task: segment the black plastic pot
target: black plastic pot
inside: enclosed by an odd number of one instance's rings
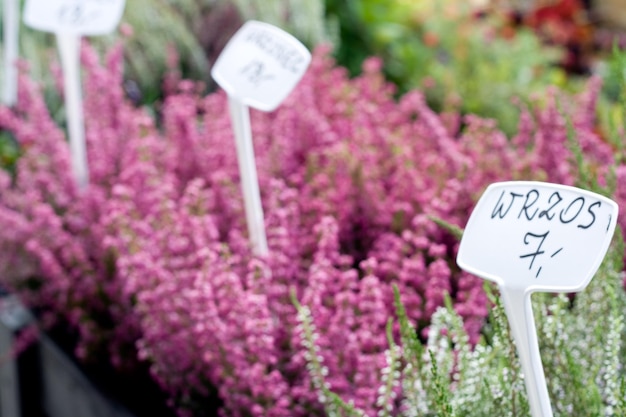
[[[116,401],[102,393],[89,379],[51,339],[46,336],[41,336],[39,344],[41,379],[41,397],[42,407],[46,415],[50,417],[66,417],[70,416],[93,417],[136,417]]]
[[[14,295],[0,296],[0,390],[0,417],[142,417],[146,416],[174,417],[174,412],[165,405],[165,397],[146,375],[141,378],[118,376],[112,370],[106,371],[83,368],[47,334],[40,334],[38,340],[17,356],[10,353],[19,334],[34,320],[33,315],[21,305]]]

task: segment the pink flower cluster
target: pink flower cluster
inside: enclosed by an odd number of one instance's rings
[[[52,121],[36,88],[25,76],[21,79],[19,104],[15,109],[0,108],[0,128],[13,133],[23,150],[14,178],[4,171],[0,177],[0,260],[7,284],[35,306],[68,323],[81,335],[76,352],[83,357],[104,352],[116,366],[131,366],[134,360],[149,361],[154,376],[182,415],[193,409],[194,401],[217,390],[228,416],[299,416],[323,414],[307,370],[292,295],[310,308],[319,334],[318,343],[332,390],[366,410],[374,410],[387,346],[384,326],[394,314],[393,285],[398,286],[411,319],[420,330],[427,331],[430,317],[448,292],[474,340],[478,338],[488,305],[480,280],[460,271],[454,261],[459,241],[432,220],[432,216],[463,227],[478,196],[491,181],[532,178],[573,185],[578,173],[568,146],[566,122],[558,110],[558,94],[552,91],[541,106],[523,110],[518,134],[509,141],[491,121],[472,116],[433,113],[418,90],[395,100],[393,87],[383,79],[378,59],[365,62],[363,75],[350,80],[344,69],[336,67],[325,48],[316,49],[309,72],[282,106],[273,113],[252,112],[252,127],[270,251],[268,258],[253,257],[248,245],[233,137],[224,92],[201,96],[193,82],[185,81],[164,102],[158,118],[132,106],[123,95],[121,47],[110,51],[103,66],[88,45],[83,48],[86,123],[91,185],[80,192],[73,183],[64,132]],[[585,154],[603,176],[612,159],[611,149],[595,133],[593,114],[597,83],[593,81],[586,95],[565,105]]]

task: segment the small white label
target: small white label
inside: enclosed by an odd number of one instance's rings
[[[211,73],[216,82],[231,96],[236,98],[244,104],[265,111],[274,110],[288,95],[304,74],[311,60],[311,54],[297,39],[277,27],[257,21],[248,21],[238,30],[225,47],[212,69]]]
[[[48,32],[78,35],[102,35],[110,33],[117,27],[124,10],[125,0],[27,0],[24,13],[24,22],[29,26],[35,29]]]
[[[615,202],[603,196],[573,187],[539,182],[504,182],[490,185],[480,199],[471,215],[462,238],[456,262],[461,268],[481,277],[496,282],[502,287],[529,291],[564,292],[576,292],[585,288],[595,273],[606,253],[616,226],[618,207]]]

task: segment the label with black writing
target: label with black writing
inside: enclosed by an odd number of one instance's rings
[[[471,215],[463,235],[457,258],[457,262],[461,268],[505,287],[535,291],[573,292],[582,290],[592,278],[605,255],[616,227],[618,207],[615,202],[603,196],[573,187],[539,182],[503,182],[490,185],[480,199]]]
[[[248,21],[238,30],[225,47],[212,69],[211,73],[216,82],[230,95],[236,98],[246,105],[265,111],[270,111],[274,109],[282,102],[295,86],[304,74],[311,60],[311,53],[293,36],[274,26],[256,21]]]
[[[24,22],[29,26],[35,29],[48,32],[78,35],[102,35],[110,33],[117,27],[124,10],[125,0],[26,0],[24,12]]]

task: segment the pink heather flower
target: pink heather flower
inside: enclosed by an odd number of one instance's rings
[[[82,194],[74,186],[65,134],[52,120],[36,86],[25,76],[20,77],[20,98],[16,109],[0,108],[0,128],[13,133],[23,152],[13,176],[0,171],[0,259],[5,284],[53,318],[67,325],[80,339],[75,351],[86,360],[108,358],[116,367],[131,369],[143,361],[181,415],[192,414],[217,394],[223,402],[223,416],[311,416],[323,413],[307,369],[291,295],[310,308],[319,336],[317,343],[332,389],[372,415],[385,362],[387,320],[394,318],[393,285],[397,285],[410,319],[420,332],[427,332],[430,318],[448,293],[473,342],[477,340],[488,308],[481,280],[460,271],[454,262],[459,241],[433,221],[433,217],[463,228],[477,199],[490,182],[512,179],[541,180],[573,184],[577,176],[568,142],[566,117],[559,112],[559,95],[552,91],[544,104],[523,108],[518,134],[509,141],[493,122],[471,115],[437,114],[427,107],[423,94],[414,90],[396,101],[393,87],[383,79],[378,58],[365,61],[363,75],[352,79],[331,60],[328,48],[317,48],[307,74],[279,109],[271,113],[251,112],[255,151],[270,251],[268,258],[255,259],[248,244],[233,136],[223,91],[201,96],[196,83],[171,79],[158,119],[129,103],[123,94],[122,49],[116,45],[102,62],[86,42],[83,47],[86,135],[92,183]],[[593,112],[598,86],[594,80],[585,94],[563,107],[575,127],[576,138],[600,177],[612,159],[610,149],[595,132]],[[619,166],[616,201],[626,201],[624,168]]]

